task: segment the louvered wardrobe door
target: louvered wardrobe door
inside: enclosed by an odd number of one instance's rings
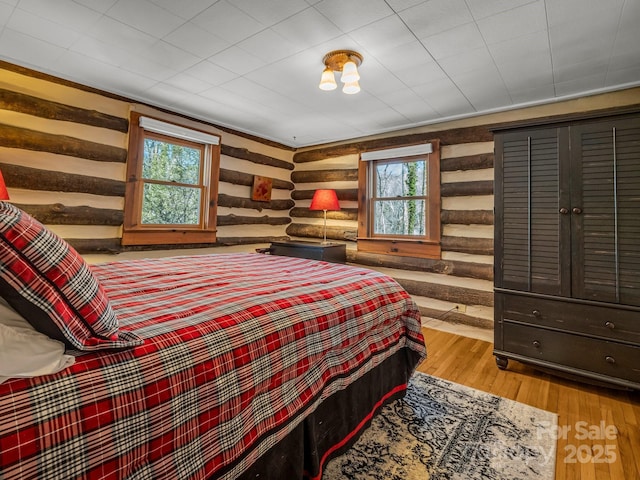
[[[569,217],[563,209],[568,207],[567,173],[562,171],[568,165],[567,128],[549,128],[496,135],[496,185],[495,254],[498,261],[496,272],[496,287],[556,295],[568,295],[570,287],[570,261],[568,253],[570,246]]]
[[[630,119],[583,125],[571,127],[572,201],[573,263],[573,297],[640,306],[640,119]]]

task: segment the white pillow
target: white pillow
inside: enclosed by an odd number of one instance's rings
[[[2,298],[0,298],[0,384],[12,377],[31,377],[56,373],[73,364],[75,360],[74,356],[64,355],[65,347],[62,342],[51,339],[45,335],[38,332]]]

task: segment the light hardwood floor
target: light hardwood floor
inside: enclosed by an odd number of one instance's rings
[[[492,353],[493,343],[433,329],[423,328],[428,353],[428,357],[417,369],[422,372],[523,403],[558,414],[558,429],[554,435],[557,439],[556,480],[574,479],[587,480],[640,480],[640,392],[630,392],[592,386],[543,373],[518,362],[510,361],[507,371],[497,369]]]

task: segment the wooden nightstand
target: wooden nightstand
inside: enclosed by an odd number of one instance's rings
[[[272,242],[269,250],[269,254],[327,261],[335,263],[346,263],[346,244],[330,243],[324,244],[316,242],[294,241],[290,242]]]

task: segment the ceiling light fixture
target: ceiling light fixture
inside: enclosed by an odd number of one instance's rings
[[[360,92],[360,87],[358,81],[360,78],[357,68],[363,62],[363,56],[357,52],[350,50],[336,50],[328,53],[323,57],[324,68],[319,86],[321,90],[329,91],[337,88],[334,72],[342,72],[341,81],[344,85],[342,91],[346,94],[354,94]]]

